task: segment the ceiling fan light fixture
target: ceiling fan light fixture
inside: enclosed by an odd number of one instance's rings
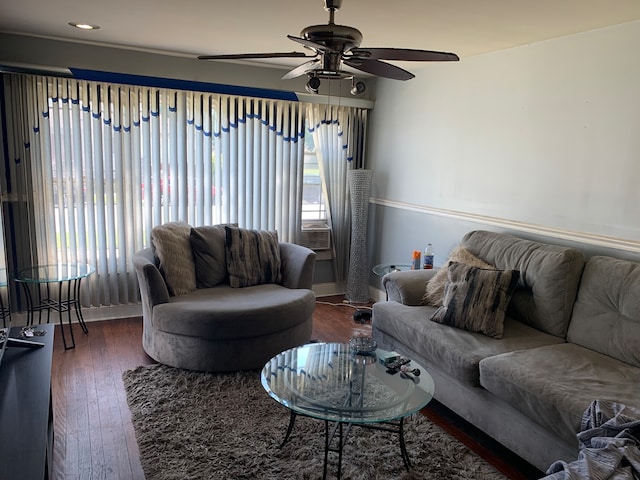
[[[366,88],[366,86],[364,82],[358,81],[354,78],[352,82],[352,86],[350,92],[352,95],[357,96],[361,95],[365,92]]]
[[[310,77],[305,87],[306,91],[312,94],[317,94],[319,90],[321,83],[320,79],[317,77],[314,76]]]

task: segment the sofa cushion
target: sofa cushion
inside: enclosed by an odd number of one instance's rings
[[[539,331],[507,317],[504,323],[503,339],[498,340],[479,333],[470,332],[427,320],[436,309],[430,306],[410,306],[388,300],[388,302],[378,302],[373,305],[373,330],[374,336],[379,332],[396,340],[398,344],[406,345],[410,350],[421,353],[423,357],[441,371],[468,385],[479,386],[479,362],[484,358],[506,352],[562,342],[562,339]]]
[[[196,283],[198,288],[209,288],[228,281],[228,278],[225,255],[225,241],[226,237],[225,226],[237,226],[237,224],[221,224],[219,225],[203,226],[192,228],[190,232],[190,242],[195,265]]]
[[[443,305],[429,318],[433,321],[474,332],[479,332],[495,338],[502,338],[503,334],[505,312],[520,274],[516,271],[487,270],[456,262],[452,262],[448,269],[448,277],[449,281],[446,285]]]
[[[445,286],[448,281],[448,271],[449,265],[453,262],[457,262],[485,269],[495,269],[495,267],[472,254],[468,249],[458,246],[451,253],[446,263],[440,268],[432,279],[427,283],[424,295],[421,302],[423,305],[442,306],[444,294]]]
[[[466,234],[460,243],[475,255],[502,270],[517,270],[521,273],[518,285],[507,310],[507,315],[545,332],[564,338],[566,333],[584,264],[584,255],[575,249],[530,241],[506,234],[483,231],[473,231]]]
[[[168,288],[171,295],[183,295],[191,292],[196,289],[196,281],[195,266],[190,244],[190,234],[191,226],[182,222],[171,222],[152,228],[151,239],[154,255],[158,258],[159,268],[164,277]]]
[[[280,283],[282,278],[281,271],[281,265],[280,250],[277,232],[273,231],[262,231],[226,226],[226,263],[229,276],[229,283],[233,288],[244,287],[268,283]]]
[[[483,359],[480,363],[480,383],[485,389],[511,405],[542,426],[552,431],[567,442],[577,443],[576,435],[579,431],[582,414],[594,399],[615,401],[631,406],[640,406],[640,369],[610,357],[571,343],[564,343],[532,349],[516,351]]]
[[[584,270],[568,333],[568,341],[575,343],[636,366],[640,368],[640,263],[603,256],[596,256],[589,259]]]
[[[290,328],[308,319],[313,313],[315,306],[313,291],[306,289],[291,289],[275,284],[265,284],[238,289],[223,284],[216,287],[196,290],[190,294],[178,297],[172,297],[169,303],[156,305],[153,310],[153,327],[161,331],[180,335],[219,340],[236,340],[242,338],[258,337]]]

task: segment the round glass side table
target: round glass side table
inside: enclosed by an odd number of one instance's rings
[[[88,329],[82,315],[80,299],[80,285],[82,279],[94,273],[95,269],[91,265],[74,263],[60,263],[47,265],[35,265],[22,269],[15,275],[14,280],[23,285],[28,305],[28,325],[33,325],[35,311],[39,314],[38,324],[42,322],[42,312],[47,311],[47,323],[49,323],[51,309],[58,312],[63,341],[65,349],[75,348],[75,341],[73,332],[71,310],[75,311],[76,317],[84,333],[88,333]],[[68,346],[64,330],[63,316],[64,312],[67,313],[71,342]],[[53,292],[51,287],[57,283],[57,292]],[[66,291],[66,295],[62,294]]]
[[[7,301],[6,306],[3,298],[4,292],[0,291],[0,315],[2,319],[3,328],[7,328],[7,319],[10,319],[10,309],[9,305],[8,292],[7,293]],[[0,268],[0,290],[5,290],[8,286],[7,272],[5,268]]]
[[[389,273],[396,271],[400,271],[411,270],[412,265],[404,263],[387,263],[383,264],[379,264],[373,267],[372,272],[377,275],[381,277]]]

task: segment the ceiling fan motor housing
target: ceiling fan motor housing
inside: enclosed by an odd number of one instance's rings
[[[327,24],[323,25],[316,25],[310,26],[302,30],[300,36],[307,40],[323,46],[329,51],[334,51],[344,53],[360,46],[363,38],[361,32],[355,28],[347,26],[332,24]]]

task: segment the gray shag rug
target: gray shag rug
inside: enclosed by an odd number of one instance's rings
[[[193,479],[237,480],[242,479],[322,479],[324,448],[324,422],[299,416],[289,440],[283,448],[279,448],[289,421],[289,411],[270,397],[260,384],[260,373],[256,371],[219,374],[192,372],[160,365],[154,365],[126,371],[123,378],[146,480]],[[417,413],[405,421],[405,440],[413,468],[407,473],[401,458],[397,435],[388,432],[352,427],[345,446],[342,464],[342,478],[346,480],[401,479],[406,480],[429,479],[502,479],[506,478],[480,457],[421,415]],[[328,478],[336,478],[337,454],[330,454]]]

